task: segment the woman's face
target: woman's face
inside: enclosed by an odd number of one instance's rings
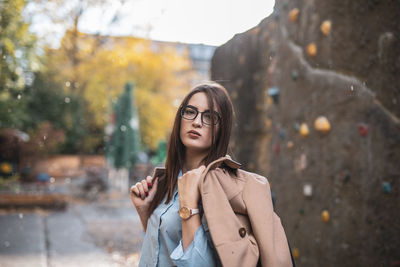
[[[209,107],[206,93],[200,92],[193,95],[189,100],[187,106],[191,106],[197,109],[198,113],[197,117],[193,120],[189,120],[182,118],[181,119],[180,137],[182,142],[186,148],[187,151],[190,150],[194,152],[203,153],[207,152],[211,146],[212,136],[212,125],[209,125],[202,123],[201,117],[201,112],[209,110]],[[217,124],[215,130],[218,134],[219,124]],[[219,112],[215,108],[214,111]]]

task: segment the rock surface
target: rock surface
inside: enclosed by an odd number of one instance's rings
[[[307,0],[299,1],[278,0],[272,15],[262,21],[259,25],[244,33],[236,35],[233,39],[217,49],[212,60],[212,79],[226,86],[234,103],[236,114],[236,124],[231,141],[234,158],[244,164],[244,168],[265,175],[269,180],[276,197],[276,209],[281,218],[292,247],[298,252],[297,262],[299,266],[390,266],[400,261],[400,216],[396,215],[400,207],[399,185],[400,171],[400,19],[400,1],[353,0],[337,1],[332,0],[320,1]],[[314,121],[320,116],[326,116],[332,129],[326,133],[320,133],[314,127]],[[319,29],[325,20],[331,23],[330,32],[326,35]],[[307,123],[309,132],[305,138],[300,135],[299,128],[302,123]],[[320,217],[324,210],[329,212],[329,220],[325,223]],[[299,11],[296,19],[290,18],[289,13],[297,7]],[[307,194],[303,193],[303,186],[307,186]],[[308,48],[312,42],[315,47]]]

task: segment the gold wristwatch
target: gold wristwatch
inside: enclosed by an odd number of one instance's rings
[[[179,217],[180,215],[181,219],[186,220],[190,218],[191,216],[199,213],[199,209],[193,209],[186,207],[181,207],[179,211]]]

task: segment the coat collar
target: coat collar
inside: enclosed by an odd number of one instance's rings
[[[228,155],[225,156],[220,158],[210,163],[206,168],[204,172],[205,173],[206,173],[212,168],[218,167],[224,164],[229,167],[233,169],[237,169],[241,167],[241,165],[240,163],[233,160],[232,161],[231,157]]]

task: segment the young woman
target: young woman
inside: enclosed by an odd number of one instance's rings
[[[153,177],[149,176],[131,188],[131,199],[139,215],[145,233],[139,266],[221,266],[221,264],[232,266],[230,261],[235,259],[237,267],[247,263],[277,266],[275,262],[283,263],[278,266],[289,266],[287,241],[285,235],[279,244],[283,251],[279,257],[275,256],[277,249],[273,247],[276,238],[262,237],[257,240],[251,235],[253,223],[260,226],[259,232],[266,230],[274,231],[275,222],[269,188],[266,181],[245,172],[240,173],[240,179],[236,178],[237,173],[223,170],[210,171],[215,162],[231,161],[227,164],[235,167],[235,163],[226,158],[232,125],[233,107],[225,88],[217,83],[209,83],[196,86],[184,99],[177,112],[169,142],[165,171]],[[224,232],[224,218],[217,215],[227,213],[227,220],[237,213],[232,211],[240,208],[223,205],[228,202],[225,195],[226,190],[214,191],[225,186],[242,190],[244,195],[250,195],[260,187],[257,183],[253,190],[250,183],[238,183],[238,181],[258,180],[262,182],[261,187],[266,189],[260,193],[266,195],[267,206],[270,210],[267,216],[262,218],[252,217],[244,219],[238,214],[238,219],[232,218],[235,223],[242,221],[237,231]],[[226,250],[226,237],[230,240],[243,239],[242,245],[236,242]],[[232,182],[229,186],[224,181],[222,186],[214,186],[209,183],[218,180]],[[207,184],[203,179],[207,172],[216,177]],[[261,227],[265,223],[261,220],[273,218],[270,228]],[[251,204],[253,196],[249,200],[243,199]],[[213,211],[219,205],[221,210]],[[275,236],[268,232],[266,236]],[[213,242],[217,242],[218,251]],[[243,254],[252,254],[246,258]],[[239,256],[239,263],[234,257]],[[257,205],[250,204],[254,209]],[[208,195],[216,197],[210,199]],[[207,220],[213,222],[208,225]],[[282,230],[278,233],[282,237]],[[244,191],[250,190],[249,194]]]

